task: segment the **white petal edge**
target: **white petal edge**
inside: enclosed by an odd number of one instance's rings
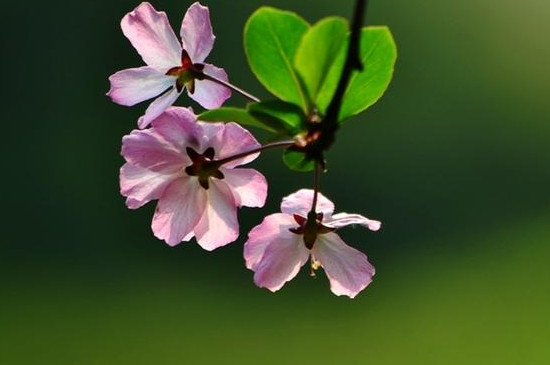
[[[341,228],[350,225],[355,225],[353,224],[361,225],[367,228],[372,231],[376,231],[380,230],[382,223],[379,221],[370,219],[358,214],[338,213],[333,215],[329,220],[322,222],[326,225],[333,228]]]

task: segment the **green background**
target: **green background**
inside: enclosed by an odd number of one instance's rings
[[[254,164],[270,181],[270,194],[265,209],[241,209],[241,237],[236,243],[209,254],[193,243],[171,248],[154,238],[150,230],[153,203],[137,211],[127,210],[117,188],[121,137],[134,128],[146,105],[129,109],[112,103],[104,95],[108,88],[107,77],[119,69],[141,66],[141,60],[118,28],[121,17],[139,3],[132,1],[61,2],[53,0],[36,3],[21,1],[3,5],[3,67],[2,142],[3,230],[0,263],[0,364],[7,364],[371,364],[550,364],[550,193],[550,40],[550,2],[541,0],[371,1],[367,23],[389,25],[400,50],[394,79],[383,99],[368,111],[346,123],[329,155],[329,173],[322,177],[322,191],[336,203],[338,211],[356,212],[384,221],[383,231],[375,233],[356,227],[339,231],[348,243],[366,252],[378,270],[373,283],[354,300],[331,295],[323,272],[312,280],[305,270],[276,294],[255,287],[241,256],[246,233],[267,214],[277,211],[281,198],[299,188],[311,186],[311,175],[287,172],[278,151],[268,151]],[[227,70],[235,83],[263,97],[268,96],[248,70],[242,47],[241,33],[246,19],[263,1],[208,1],[218,42],[209,60]],[[353,1],[273,0],[268,4],[298,12],[311,22],[329,15],[351,15]],[[156,8],[166,10],[177,29],[189,1],[155,1]],[[242,106],[244,101],[236,94],[228,105]]]

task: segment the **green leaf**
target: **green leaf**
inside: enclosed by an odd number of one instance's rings
[[[293,67],[295,54],[303,34],[308,30],[309,24],[295,13],[284,11],[269,7],[262,7],[251,15],[246,24],[244,32],[244,44],[247,57],[252,70],[264,87],[280,99],[299,106],[307,112],[308,101],[297,74]]]
[[[309,100],[317,100],[317,95],[327,76],[331,67],[339,53],[348,36],[348,22],[344,18],[334,17],[328,17],[320,21],[311,27],[303,36],[294,61],[295,68],[301,77],[307,92]]]
[[[390,31],[386,26],[364,27],[361,34],[360,55],[363,66],[363,71],[353,73],[346,91],[339,115],[339,122],[363,111],[375,103],[384,93],[392,79],[394,66],[397,56],[396,46]],[[317,97],[316,104],[323,115],[330,103],[340,78],[345,61],[349,40],[349,38],[340,51]]]
[[[210,110],[204,112],[198,116],[198,120],[209,122],[228,122],[232,121],[244,125],[254,126],[271,132],[277,132],[278,129],[253,116],[248,110],[231,107],[223,107],[218,109]]]
[[[290,149],[286,149],[283,155],[283,160],[286,165],[292,170],[300,172],[307,172],[311,171],[315,169],[315,161],[306,157],[306,155],[302,152],[292,150]]]
[[[260,120],[271,125],[277,125],[286,132],[286,135],[293,136],[305,129],[306,117],[300,108],[294,105],[278,100],[271,100],[258,103],[252,103],[248,105],[248,110],[251,115]]]

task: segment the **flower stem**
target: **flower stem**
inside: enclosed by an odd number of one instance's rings
[[[249,151],[244,152],[231,156],[218,160],[211,161],[212,163],[218,166],[234,161],[265,150],[269,149],[280,148],[284,148],[289,147],[295,145],[296,141],[279,141],[281,142],[276,142],[264,145]]]
[[[310,211],[309,214],[310,215],[314,217],[316,216],[316,207],[318,199],[318,195],[320,188],[320,178],[321,164],[317,162],[315,163],[314,178],[314,194],[312,202],[312,206]]]
[[[202,76],[207,80],[217,83],[230,89],[242,95],[246,98],[253,102],[260,102],[260,99],[249,93],[235,86],[230,83],[207,74],[203,73],[202,72]]]

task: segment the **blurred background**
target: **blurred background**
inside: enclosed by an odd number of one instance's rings
[[[399,56],[394,79],[383,99],[368,111],[345,123],[329,156],[329,173],[322,177],[322,191],[336,203],[337,211],[356,212],[383,221],[383,230],[376,234],[360,228],[339,231],[347,242],[365,252],[378,271],[373,284],[353,300],[332,295],[323,271],[313,280],[304,271],[276,294],[255,287],[241,256],[246,233],[266,215],[278,211],[281,198],[302,187],[311,187],[312,175],[287,172],[278,150],[265,153],[254,164],[270,181],[270,194],[265,209],[240,209],[241,236],[236,243],[209,254],[192,242],[171,248],[154,238],[150,226],[154,203],[136,211],[127,210],[117,188],[121,137],[133,129],[146,104],[129,109],[112,103],[104,95],[109,87],[107,77],[120,69],[141,66],[143,62],[122,34],[118,22],[139,3],[130,0],[74,2],[54,0],[41,2],[21,1],[4,5],[2,62],[4,71],[3,124],[3,231],[0,258],[0,364],[300,364],[550,364],[550,193],[550,2],[542,0],[371,1],[367,23],[390,26],[398,46]],[[298,12],[311,23],[327,15],[351,16],[354,1],[304,0],[202,1],[210,6],[217,43],[209,61],[226,69],[235,83],[265,98],[267,94],[248,69],[242,46],[242,30],[247,17],[264,3]],[[166,11],[177,30],[190,1],[158,0],[153,6]],[[241,107],[245,101],[235,94],[228,104]]]

